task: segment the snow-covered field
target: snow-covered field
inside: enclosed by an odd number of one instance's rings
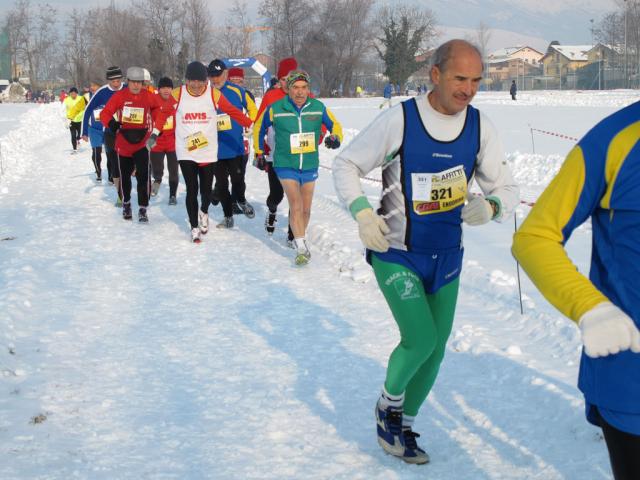
[[[544,301],[524,276],[522,280],[524,315],[520,314],[515,263],[509,252],[514,222],[465,229],[466,254],[455,324],[439,378],[415,425],[432,460],[427,466],[411,466],[385,454],[376,443],[373,407],[383,382],[387,358],[398,338],[397,329],[362,257],[355,223],[337,201],[329,169],[323,169],[316,189],[310,231],[313,260],[306,268],[295,268],[285,241],[285,217],[271,239],[263,231],[267,176],[250,166],[247,177],[248,197],[259,211],[255,219],[237,218],[233,231],[211,231],[199,246],[189,243],[182,184],[178,206],[169,206],[166,182],[151,204],[149,225],[122,221],[111,186],[95,185],[88,146],[73,157],[58,105],[0,105],[0,479],[540,479],[611,479],[606,448],[600,433],[584,420],[582,396],[575,386],[580,349],[578,330]],[[558,169],[573,141],[531,129],[579,138],[600,119],[638,98],[636,91],[611,92],[521,92],[513,103],[507,94],[481,93],[473,103],[487,113],[500,130],[511,166],[527,201],[533,201]],[[345,128],[347,143],[378,114],[381,98],[326,100]],[[591,230],[586,225],[577,230],[567,247],[579,268],[587,272]],[[334,153],[322,148],[321,161],[329,167]],[[375,200],[379,185],[368,180],[366,191]],[[529,207],[523,204],[515,216],[520,224]],[[223,217],[219,206],[209,210],[215,221]]]

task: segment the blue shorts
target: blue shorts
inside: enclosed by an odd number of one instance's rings
[[[104,137],[103,130],[100,130],[89,127],[88,131],[90,143],[92,148],[101,147],[104,141]]]
[[[274,167],[274,170],[277,176],[280,180],[284,180],[284,179],[297,181],[301,186],[307,183],[316,181],[318,177],[318,168],[312,169],[303,170],[285,167]]]
[[[421,253],[409,252],[397,249],[391,248],[387,252],[381,253],[367,250],[367,258],[370,264],[370,255],[375,255],[377,259],[386,262],[399,264],[409,269],[418,275],[422,282],[426,293],[431,294],[436,292],[445,285],[459,277],[461,272],[464,249],[457,249],[445,252],[429,253]]]

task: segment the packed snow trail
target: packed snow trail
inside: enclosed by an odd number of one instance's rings
[[[0,238],[15,237],[0,244],[0,479],[424,479],[610,479],[606,449],[599,432],[584,421],[582,397],[575,387],[579,349],[578,331],[529,288],[525,295],[525,315],[520,317],[513,261],[508,252],[513,224],[465,230],[467,250],[454,329],[438,380],[415,425],[432,460],[427,466],[407,465],[384,453],[376,443],[373,408],[384,379],[386,360],[398,337],[394,323],[361,255],[356,225],[337,202],[329,172],[320,171],[310,229],[312,259],[308,267],[294,268],[292,251],[286,247],[286,201],[281,205],[277,232],[269,238],[263,228],[267,176],[249,166],[246,193],[258,212],[254,220],[239,216],[232,231],[210,230],[199,246],[190,243],[184,203],[184,185],[180,186],[177,206],[167,206],[168,188],[164,182],[158,197],[152,198],[148,225],[122,221],[112,186],[95,184],[88,147],[74,157],[56,104],[20,110],[20,125],[1,138],[3,155],[10,155],[9,170],[0,180]],[[347,102],[339,115],[347,128],[361,129]],[[211,222],[222,219],[221,207],[210,208]],[[375,99],[360,108],[375,116]],[[368,183],[367,194],[376,195],[377,187]],[[323,164],[330,165],[330,154],[323,150]]]

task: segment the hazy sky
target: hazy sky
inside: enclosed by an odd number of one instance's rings
[[[455,27],[451,31],[457,34],[465,29],[475,30],[481,21],[487,26],[501,31],[492,42],[507,42],[511,40],[506,32],[514,32],[512,43],[521,37],[525,42],[528,38],[533,43],[537,42],[536,48],[540,48],[552,40],[558,40],[562,44],[591,44],[590,19],[597,21],[606,13],[617,9],[615,0],[429,0],[415,3],[427,6],[434,12],[439,24],[447,37],[447,27]],[[63,11],[73,8],[86,8],[93,5],[106,4],[108,0],[102,1],[43,0]],[[206,0],[212,10],[223,17],[231,4],[229,0]],[[255,23],[259,22],[256,13],[261,0],[246,0]],[[13,0],[0,0],[0,16],[13,5]],[[398,4],[401,0],[379,0],[379,4]],[[129,0],[115,0],[119,4],[129,4]],[[39,0],[32,0],[36,5]]]

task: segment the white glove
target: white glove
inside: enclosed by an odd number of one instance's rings
[[[386,252],[389,248],[389,243],[384,235],[390,233],[390,230],[383,218],[376,214],[372,208],[367,208],[360,211],[356,214],[355,218],[358,223],[359,231],[359,235],[362,242],[368,249],[378,252]]]
[[[595,358],[617,353],[630,349],[636,353],[640,353],[640,332],[631,318],[616,306],[609,302],[604,302],[591,309],[581,316],[578,323],[581,331],[585,352],[588,356]]]
[[[493,208],[490,202],[481,196],[473,196],[463,208],[462,207],[461,216],[463,221],[470,225],[475,226],[484,224],[490,221],[494,215]]]

